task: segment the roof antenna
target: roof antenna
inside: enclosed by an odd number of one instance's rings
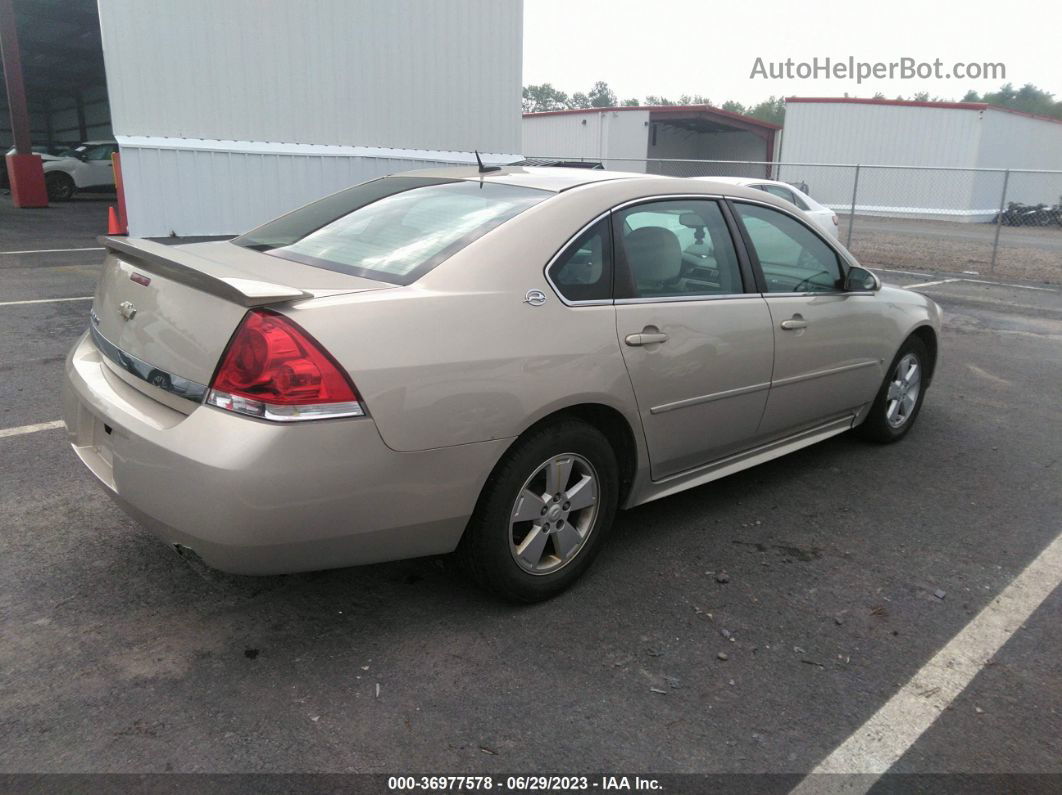
[[[480,156],[478,150],[474,150],[478,166],[479,174],[502,170],[500,166],[485,166],[482,161]]]

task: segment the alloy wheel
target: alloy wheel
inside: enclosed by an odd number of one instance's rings
[[[888,387],[885,406],[886,420],[890,427],[895,429],[904,425],[912,415],[917,405],[921,387],[921,367],[918,357],[912,353],[907,353],[897,364]]]
[[[538,466],[522,487],[515,501],[510,515],[509,542],[513,559],[525,571],[538,575],[553,573],[571,562],[584,546],[594,528],[598,513],[598,475],[587,458],[574,453],[564,453],[552,457]]]

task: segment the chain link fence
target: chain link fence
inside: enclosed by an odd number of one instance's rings
[[[682,177],[726,176],[776,180],[792,184],[837,214],[839,238],[863,264],[873,267],[986,275],[1062,284],[1062,171],[1021,170],[746,161],[634,159],[610,158],[601,162],[605,168]],[[568,161],[595,162],[588,158],[564,158]]]

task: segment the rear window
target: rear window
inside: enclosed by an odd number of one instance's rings
[[[389,177],[360,185],[321,200],[264,225],[233,241],[239,245],[305,264],[402,285],[409,284],[487,232],[552,195],[546,191],[491,182],[421,178]]]

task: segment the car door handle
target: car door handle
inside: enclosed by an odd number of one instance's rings
[[[783,330],[797,330],[806,328],[808,324],[804,319],[798,316],[796,316],[790,319],[784,320],[779,324]]]
[[[632,334],[625,337],[625,343],[629,346],[641,346],[666,342],[670,338],[666,333],[658,332],[643,332],[642,333]]]

